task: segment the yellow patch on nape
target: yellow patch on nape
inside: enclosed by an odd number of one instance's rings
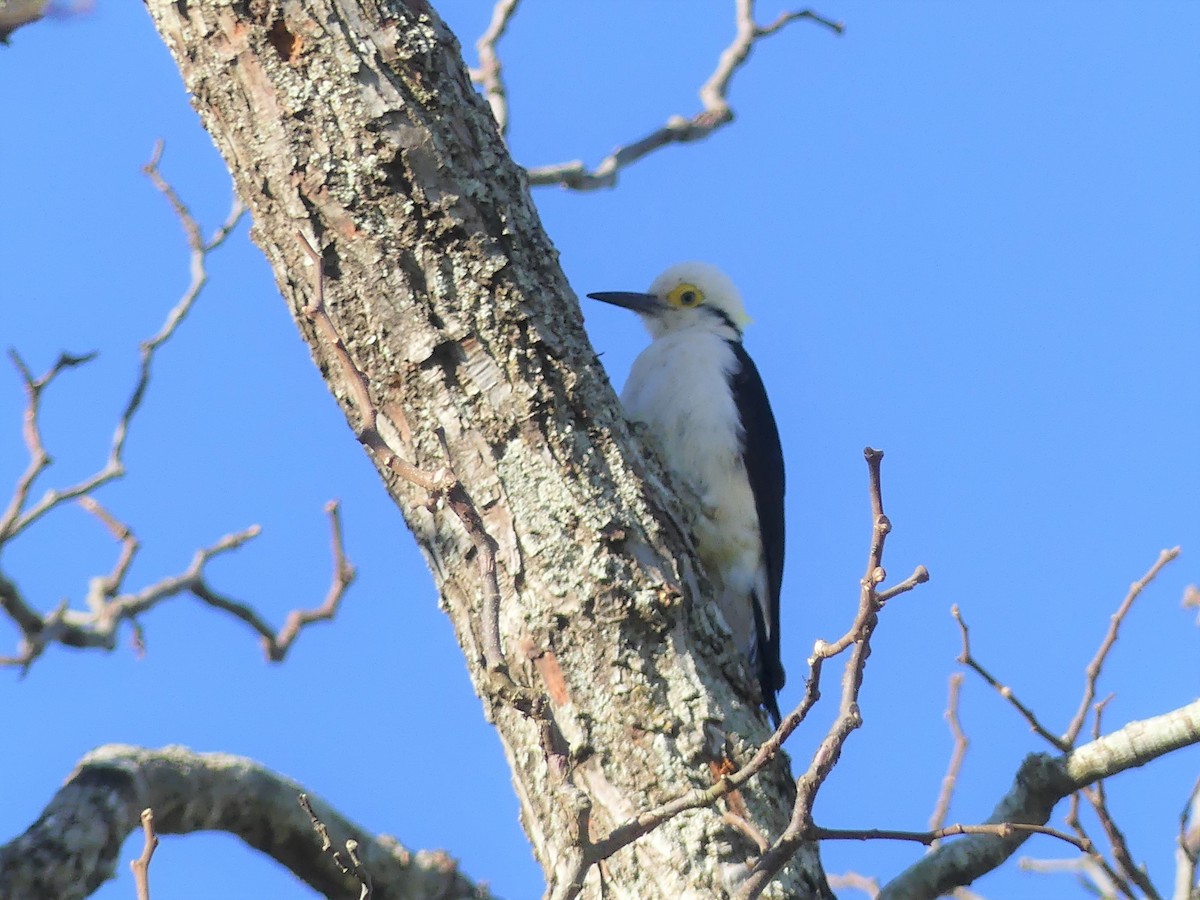
[[[703,303],[705,298],[704,292],[694,284],[688,283],[681,283],[668,292],[665,299],[673,308],[682,309],[697,307]]]

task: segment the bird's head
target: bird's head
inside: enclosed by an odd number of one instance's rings
[[[729,329],[736,338],[751,321],[747,315],[739,292],[727,276],[714,266],[698,262],[686,262],[672,266],[654,280],[647,292],[607,292],[589,293],[588,297],[633,310],[641,316],[649,331],[656,338],[670,332],[692,327],[706,327],[714,329]]]

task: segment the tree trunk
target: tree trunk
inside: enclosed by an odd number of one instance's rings
[[[375,443],[374,459],[424,552],[488,715],[502,736],[528,833],[552,891],[566,897],[585,871],[584,896],[601,897],[599,874],[579,849],[637,813],[712,782],[717,764],[744,762],[768,733],[748,679],[703,596],[708,587],[693,557],[681,513],[656,466],[640,460],[607,379],[583,333],[580,311],[529,196],[523,173],[509,158],[484,101],[473,91],[455,38],[424,3],[368,0],[148,0],[148,6],[253,217],[254,237],[273,266],[280,289],[352,428],[365,435],[373,422],[395,452],[426,473],[451,471],[463,488],[438,503]],[[705,808],[677,816],[604,863],[605,897],[724,897],[757,851],[746,834],[722,819],[723,808]],[[746,820],[768,837],[786,827],[793,788],[782,758],[741,792]],[[487,601],[487,540],[463,526],[462,509],[477,511],[496,551],[502,658],[518,687],[504,687]],[[784,871],[769,895],[799,897],[828,895],[814,849]],[[324,277],[308,256],[307,245],[320,252]]]

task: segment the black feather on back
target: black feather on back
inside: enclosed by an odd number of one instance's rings
[[[758,674],[764,704],[778,725],[780,716],[775,695],[785,684],[785,673],[781,661],[780,638],[780,598],[785,542],[784,502],[785,478],[782,449],[777,427],[761,377],[754,363],[739,341],[728,341],[738,363],[731,375],[731,387],[742,425],[741,453],[754,497],[764,551],[769,596],[765,602],[766,618],[764,622],[755,603],[755,617],[758,633]]]

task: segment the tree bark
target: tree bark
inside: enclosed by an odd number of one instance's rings
[[[694,560],[684,523],[655,463],[641,461],[604,373],[584,334],[578,305],[538,219],[522,172],[509,158],[486,105],[471,87],[455,38],[424,3],[368,0],[148,0],[147,5],[255,222],[253,233],[333,393],[358,433],[376,412],[379,430],[399,455],[429,474],[450,468],[496,544],[503,660],[516,683],[547,699],[544,714],[517,691],[497,690],[496,665],[490,666],[485,544],[466,530],[453,502],[431,503],[429,490],[396,474],[404,468],[377,452],[372,456],[427,558],[485,709],[502,737],[528,833],[553,894],[569,897],[584,871],[583,896],[601,897],[599,876],[579,851],[640,811],[712,782],[715,765],[743,762],[768,734],[750,682],[704,596],[708,586]],[[606,897],[725,897],[757,852],[749,838],[710,807],[678,816],[605,862]],[[742,791],[748,820],[762,835],[777,835],[788,823],[793,787],[782,757]],[[828,896],[816,851],[810,847],[780,877],[767,896]],[[323,279],[311,263],[305,242],[321,254]]]

